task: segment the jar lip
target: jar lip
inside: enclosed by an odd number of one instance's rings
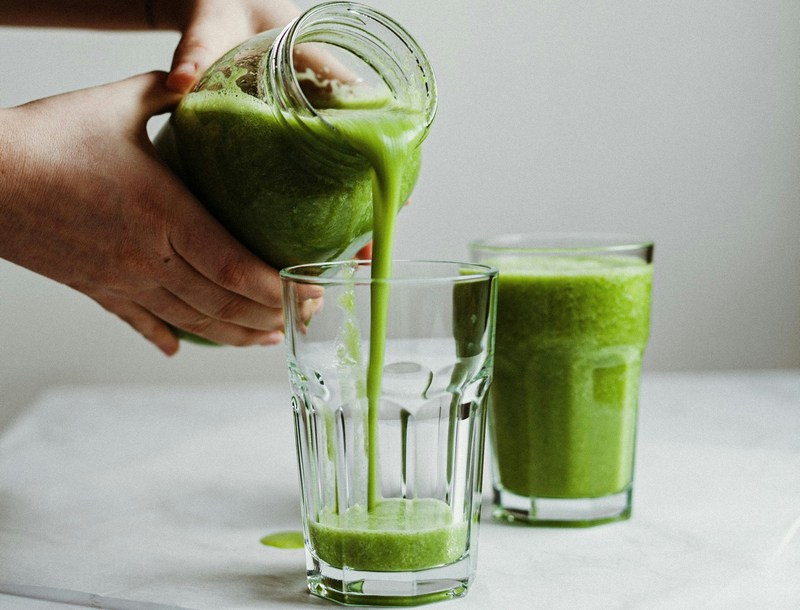
[[[317,5],[304,12],[283,29],[276,39],[274,47],[265,59],[270,65],[269,75],[270,87],[274,90],[278,89],[278,78],[287,90],[288,97],[299,103],[300,108],[295,107],[290,109],[301,111],[318,119],[330,129],[336,130],[308,99],[301,87],[295,70],[293,52],[296,45],[305,42],[315,42],[313,36],[307,40],[303,40],[303,36],[308,34],[308,30],[316,25],[321,25],[357,28],[360,23],[364,27],[370,20],[386,28],[402,41],[403,48],[413,55],[415,68],[421,75],[420,79],[426,89],[425,100],[425,129],[423,133],[424,138],[435,116],[437,106],[436,83],[432,68],[423,50],[411,35],[397,22],[389,16],[366,5],[354,2],[336,0]],[[281,111],[290,111],[289,99],[277,99]],[[379,48],[385,53],[390,53],[385,45]],[[346,51],[355,52],[351,49],[342,46]]]

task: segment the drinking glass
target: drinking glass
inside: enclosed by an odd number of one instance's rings
[[[646,240],[616,235],[578,234],[510,234],[482,240],[469,245],[473,260],[499,268],[495,371],[489,402],[489,420],[495,517],[537,525],[584,526],[629,518],[631,511],[640,366],[649,331],[653,244]]]
[[[300,478],[309,589],[313,594],[347,604],[410,605],[465,595],[475,575],[481,497],[487,390],[491,382],[497,270],[483,265],[457,262],[394,261],[392,279],[372,279],[368,260],[291,266],[281,272],[289,371]],[[315,300],[302,299],[310,284],[324,289],[324,296]]]

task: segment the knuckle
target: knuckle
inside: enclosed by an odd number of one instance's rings
[[[189,53],[194,51],[205,52],[209,52],[209,47],[204,40],[204,39],[197,35],[189,34],[182,39],[179,44],[180,51],[183,53]]]
[[[255,339],[247,335],[241,335],[243,336],[238,336],[231,339],[230,344],[236,347],[244,347],[252,345],[256,343]]]
[[[281,286],[279,281],[273,283],[269,283],[266,287],[264,300],[266,305],[275,309],[282,310],[283,303]]]
[[[107,294],[119,298],[125,298],[136,293],[140,286],[131,278],[113,269],[111,265],[89,269],[80,277],[64,282],[69,286],[78,291],[91,296],[96,293]]]
[[[247,307],[246,301],[240,298],[232,297],[226,299],[216,307],[213,316],[218,319],[225,321],[234,321],[239,320],[244,317]]]
[[[208,331],[213,321],[209,318],[205,317],[200,317],[187,320],[185,320],[178,324],[182,329],[188,332],[204,336]]]
[[[216,282],[220,285],[234,291],[244,284],[247,274],[245,265],[241,262],[237,260],[230,260],[223,263],[217,272]]]

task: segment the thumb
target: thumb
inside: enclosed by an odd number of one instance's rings
[[[192,24],[184,33],[175,51],[170,72],[165,84],[171,91],[183,94],[191,89],[199,77],[211,64],[216,58],[216,54],[211,50],[205,41],[209,39],[209,33],[203,31],[202,25]]]
[[[150,117],[170,111],[176,106],[181,99],[181,95],[167,88],[166,83],[167,73],[160,71],[153,71],[134,76],[106,86],[113,87],[121,104],[129,104],[130,116],[138,122],[147,121]]]
[[[171,68],[166,87],[178,93],[186,93],[191,89],[197,80],[217,58],[243,41],[259,32],[285,25],[299,14],[299,10],[291,0],[272,0],[268,2],[195,2],[184,22],[186,26],[182,28],[182,37],[174,53]]]

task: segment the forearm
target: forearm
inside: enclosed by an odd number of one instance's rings
[[[0,4],[0,25],[15,26],[50,27],[65,27],[126,30],[159,29],[178,29],[179,2],[175,0],[3,0]]]
[[[0,257],[23,266],[26,262],[24,254],[26,238],[30,236],[29,229],[32,223],[30,217],[35,214],[34,205],[28,205],[27,196],[34,197],[40,183],[30,179],[35,172],[36,160],[31,158],[25,146],[24,136],[18,122],[24,119],[24,112],[19,108],[1,108],[0,113],[0,133],[4,134],[0,141]]]

